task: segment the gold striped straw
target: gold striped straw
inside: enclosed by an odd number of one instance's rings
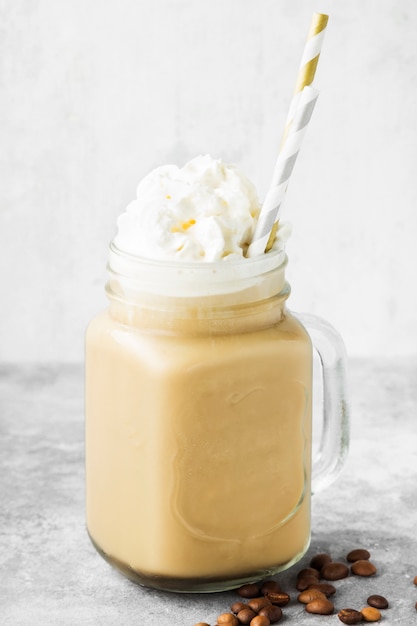
[[[287,138],[279,153],[273,176],[273,182],[265,198],[256,226],[254,235],[247,251],[247,257],[256,256],[265,252],[275,225],[278,221],[277,216],[284,200],[288,183],[296,161],[312,114],[318,97],[318,91],[310,86],[305,86],[302,91],[298,106],[288,132]]]
[[[297,81],[295,89],[295,93],[300,92],[304,87],[309,85],[313,82],[318,62],[328,20],[328,15],[316,13],[313,16],[300,65]]]
[[[309,86],[313,83],[325,34],[328,21],[328,15],[317,13],[313,15],[306,41],[299,67],[293,97],[290,104],[282,140],[282,144],[284,143],[297,108],[301,93],[304,87]]]
[[[313,15],[302,56],[299,67],[296,84],[293,97],[290,105],[281,143],[281,150],[286,140],[304,88],[311,85],[314,79],[325,33],[328,21],[328,15],[319,13]],[[270,235],[267,244],[265,248],[265,252],[269,251],[272,247],[278,227],[278,217],[272,227]]]

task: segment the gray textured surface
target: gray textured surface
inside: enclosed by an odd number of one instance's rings
[[[227,609],[236,596],[233,592],[209,595],[176,595],[140,588],[113,571],[95,552],[87,538],[84,527],[83,446],[83,384],[81,367],[1,367],[0,374],[1,429],[0,518],[0,587],[1,623],[8,626],[33,625],[94,625],[189,626],[203,619],[214,625],[216,616]],[[373,579],[348,578],[337,583],[336,607],[362,608],[370,593],[383,593],[390,600],[391,608],[384,612],[383,624],[417,624],[417,587],[412,584],[417,571],[417,359],[390,362],[353,361],[350,370],[352,417],[352,441],[348,462],[337,482],[326,491],[314,497],[312,545],[304,563],[317,551],[330,551],[335,559],[343,557],[351,548],[362,546],[370,549],[379,574]],[[285,611],[287,624],[341,623],[336,616],[321,618],[305,614],[301,605],[294,602]],[[278,577],[289,590],[293,589],[294,569]]]

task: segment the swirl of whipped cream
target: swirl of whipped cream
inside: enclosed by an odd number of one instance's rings
[[[124,213],[117,219],[118,231],[114,241],[116,247],[127,253],[151,259],[208,262],[243,257],[252,237],[260,209],[260,205],[255,187],[236,167],[206,155],[194,158],[182,168],[172,165],[161,166],[149,173],[139,184],[137,190],[137,199],[129,204]]]

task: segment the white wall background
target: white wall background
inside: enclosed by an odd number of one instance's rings
[[[137,181],[155,166],[169,162],[180,164],[202,152],[236,163],[254,180],[262,197],[267,190],[312,12],[329,12],[330,20],[315,83],[321,94],[290,184],[283,216],[293,224],[293,234],[288,250],[290,258],[291,308],[321,314],[342,332],[350,355],[403,355],[417,352],[416,310],[417,158],[417,0],[157,0],[0,0],[0,156],[0,277],[2,293],[0,320],[0,361],[80,361],[83,357],[83,332],[89,318],[106,304],[103,293],[108,240],[113,236],[116,217],[134,196]]]

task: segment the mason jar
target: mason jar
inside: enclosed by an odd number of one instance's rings
[[[126,254],[110,244],[106,291],[110,306],[91,321],[86,334],[86,511],[88,532],[96,549],[105,559],[131,579],[146,586],[179,592],[223,591],[277,573],[298,561],[309,547],[312,458],[312,387],[313,349],[319,350],[323,400],[315,479],[318,487],[327,485],[338,475],[348,447],[348,413],[345,384],[346,356],[341,338],[331,325],[310,315],[305,324],[287,309],[290,288],[285,279],[287,257],[282,249],[251,259],[225,260],[211,264],[155,261]]]

